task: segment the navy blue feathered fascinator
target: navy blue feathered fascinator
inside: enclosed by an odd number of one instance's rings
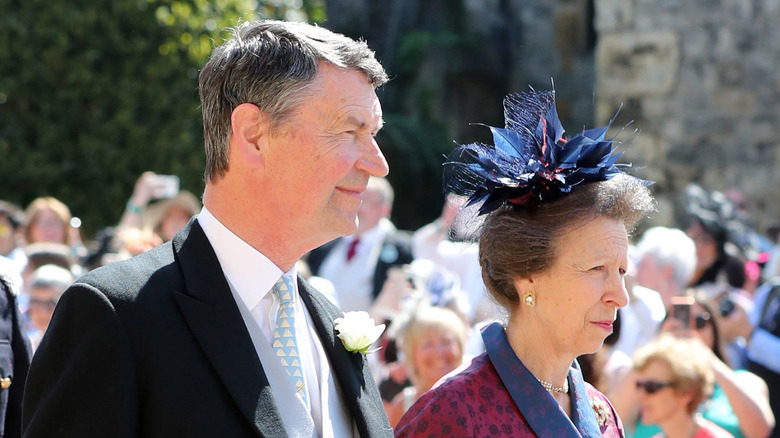
[[[444,168],[445,191],[469,197],[468,205],[482,202],[479,215],[485,214],[508,205],[517,208],[532,208],[544,203],[556,200],[569,193],[580,184],[607,180],[622,172],[619,167],[628,166],[615,163],[622,153],[615,153],[612,139],[605,138],[609,125],[601,128],[585,130],[568,140],[563,137],[564,131],[557,114],[554,91],[532,91],[508,95],[504,100],[505,128],[488,127],[492,130],[494,145],[475,143],[458,146],[448,158]]]

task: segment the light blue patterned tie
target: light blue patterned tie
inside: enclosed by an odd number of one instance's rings
[[[293,278],[284,274],[276,283],[273,288],[273,292],[279,297],[280,301],[273,337],[273,349],[291,380],[297,392],[301,393],[304,403],[308,404],[307,397],[307,392],[304,387],[304,378],[299,356],[299,351],[296,342],[294,316],[294,304],[292,299],[294,288]]]

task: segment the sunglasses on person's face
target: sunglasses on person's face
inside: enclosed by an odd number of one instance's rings
[[[695,317],[694,327],[698,330],[705,328],[710,322],[711,320],[711,315],[707,312],[705,312],[700,314]]]
[[[673,385],[671,382],[661,382],[649,380],[647,381],[636,381],[636,388],[644,391],[648,394],[653,394],[657,392],[666,387],[669,387]]]

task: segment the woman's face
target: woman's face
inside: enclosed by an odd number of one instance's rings
[[[691,308],[691,327],[695,336],[701,340],[703,344],[710,348],[712,351],[715,343],[713,323],[714,324],[713,316],[702,306],[700,304],[694,303]]]
[[[425,386],[431,386],[443,376],[461,365],[462,361],[462,352],[457,339],[457,336],[446,330],[438,329],[426,331],[418,340],[413,350],[413,364],[420,385]]]
[[[618,308],[627,305],[628,299],[624,278],[628,264],[627,253],[628,241],[626,229],[621,221],[603,218],[598,218],[570,231],[560,239],[554,264],[546,271],[515,283],[521,298],[520,309],[523,319],[537,319],[540,330],[549,338],[543,341],[551,343],[553,349],[562,354],[576,356],[595,352],[600,348],[605,338],[611,333]],[[528,308],[522,298],[529,288],[536,296],[536,306]]]
[[[168,213],[163,220],[160,229],[161,237],[166,241],[172,240],[176,233],[188,223],[191,217],[188,212],[181,208],[173,207]]]
[[[677,393],[674,388],[674,377],[671,369],[666,363],[651,359],[643,370],[638,371],[637,382],[637,392],[642,422],[646,424],[661,424],[680,415],[688,415],[687,406],[691,399],[690,395]]]
[[[702,225],[697,222],[694,222],[685,230],[687,235],[694,241],[696,249],[697,259],[697,270],[702,271],[708,268],[717,260],[718,252],[717,243],[714,238]]]
[[[45,209],[40,211],[36,214],[34,219],[30,224],[30,229],[29,233],[31,241],[26,243],[44,242],[55,243],[64,243],[66,240],[66,224],[51,210]]]

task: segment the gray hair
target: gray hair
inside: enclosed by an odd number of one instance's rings
[[[387,82],[388,76],[365,42],[355,40],[323,28],[304,23],[267,20],[256,22],[246,22],[232,29],[233,37],[214,51],[199,75],[199,90],[203,116],[206,157],[205,177],[207,181],[222,177],[228,168],[228,154],[232,112],[241,103],[253,103],[271,118],[272,127],[280,125],[308,96],[306,90],[318,74],[318,61],[324,61],[341,68],[358,70],[366,74],[368,80],[375,88]]]
[[[53,264],[47,264],[36,269],[31,276],[29,280],[29,289],[36,288],[50,288],[55,290],[59,296],[75,281],[75,277],[69,270]]]
[[[394,200],[394,191],[391,185],[387,179],[382,177],[377,177],[371,176],[367,184],[367,190],[371,190],[379,193],[382,198],[383,204],[392,207]]]
[[[657,226],[646,230],[637,246],[637,260],[650,255],[659,267],[671,266],[672,270],[672,278],[678,286],[685,288],[693,276],[697,261],[695,242],[682,230]]]

